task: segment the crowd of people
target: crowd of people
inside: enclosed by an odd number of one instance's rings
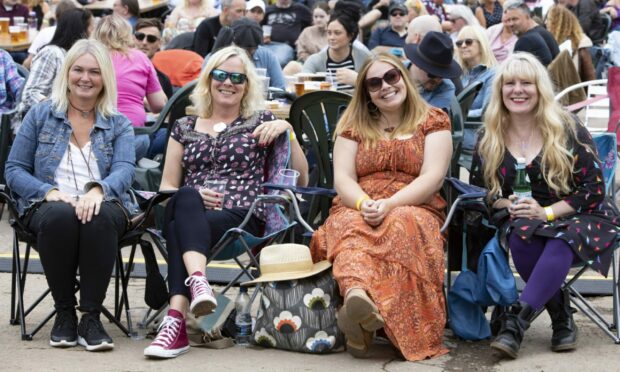
[[[591,0],[559,0],[554,4],[517,0],[486,0],[444,5],[444,0],[299,0],[246,0],[179,0],[165,19],[141,18],[138,0],[114,0],[113,14],[99,18],[70,0],[48,3],[40,1],[1,0],[0,17],[15,17],[35,11],[40,31],[26,54],[0,50],[0,111],[14,113],[14,141],[6,166],[6,183],[18,199],[20,213],[38,240],[37,247],[57,312],[49,343],[55,347],[85,346],[91,352],[115,347],[99,319],[116,254],[116,243],[126,229],[135,206],[129,197],[136,160],[166,151],[160,190],[175,191],[165,208],[164,229],[168,252],[169,309],[144,355],[153,358],[174,358],[190,350],[185,320],[188,313],[202,317],[219,306],[204,269],[213,247],[226,231],[245,220],[248,232],[260,235],[266,222],[265,211],[259,208],[246,218],[263,182],[271,147],[284,135],[290,146],[290,167],[299,173],[298,186],[308,184],[309,164],[290,124],[265,109],[262,82],[257,69],[264,70],[272,87],[286,89],[286,76],[302,73],[324,73],[337,90],[351,94],[351,101],[340,117],[334,135],[333,155],[335,198],[328,218],[313,236],[310,246],[314,261],[329,260],[344,301],[338,312],[338,325],[346,336],[347,351],[357,358],[367,356],[375,332],[382,331],[406,360],[415,361],[445,355],[444,236],[440,233],[446,202],[439,193],[452,158],[451,109],[459,92],[476,82],[483,85],[465,116],[485,123],[480,131],[465,139],[474,150],[470,183],[486,188],[491,209],[508,214],[502,226],[515,267],[526,284],[517,302],[510,307],[491,347],[507,357],[516,358],[525,332],[538,311],[546,308],[552,320],[551,350],[567,351],[577,347],[577,330],[567,296],[560,288],[573,263],[590,262],[603,274],[609,269],[612,244],[620,230],[618,208],[606,198],[601,168],[589,132],[554,99],[554,89],[567,82],[551,80],[547,67],[566,52],[571,60],[561,68],[574,69],[578,82],[596,79],[598,62],[591,49],[603,47],[609,31],[620,31],[619,2],[612,0],[605,4]],[[191,99],[194,113],[169,124],[171,133],[134,136],[133,128],[147,125],[147,113],[159,114],[176,89],[196,80]],[[533,196],[517,199],[512,188],[518,159],[525,159]],[[224,192],[203,187],[207,179],[226,183]],[[30,70],[27,80],[19,76],[16,63]],[[74,291],[75,275],[80,272],[79,301]]]

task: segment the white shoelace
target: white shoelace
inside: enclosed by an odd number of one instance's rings
[[[158,329],[158,333],[156,338],[151,345],[161,346],[165,348],[172,344],[178,335],[180,327],[182,320],[174,317],[169,316],[165,316],[163,320]]]
[[[213,292],[205,276],[200,276],[192,275],[185,280],[185,285],[190,287],[191,295],[192,295],[192,299],[197,297],[205,293],[212,296]]]

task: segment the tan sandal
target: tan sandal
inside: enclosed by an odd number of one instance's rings
[[[373,332],[384,327],[384,320],[380,314],[377,307],[363,289],[355,288],[348,291],[344,302],[346,306],[348,318],[352,321],[361,325],[361,327],[367,331]]]
[[[345,334],[347,350],[350,354],[356,358],[368,358],[368,347],[372,344],[373,334],[372,332],[364,331],[359,324],[354,322],[349,319],[344,305],[337,313],[337,324],[341,331]]]

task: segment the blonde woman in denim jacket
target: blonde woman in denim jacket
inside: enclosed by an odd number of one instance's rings
[[[118,241],[126,230],[130,203],[127,193],[134,175],[133,129],[128,119],[115,111],[116,85],[112,64],[105,47],[96,40],[79,40],[69,51],[53,88],[51,99],[35,105],[26,115],[11,150],[6,168],[6,179],[11,191],[17,196],[19,209],[28,227],[37,237],[37,248],[57,312],[49,344],[55,347],[85,346],[88,351],[110,350],[114,345],[99,318],[115,260]],[[80,275],[80,300],[78,310],[83,314],[78,325],[76,312],[75,279],[78,268]]]

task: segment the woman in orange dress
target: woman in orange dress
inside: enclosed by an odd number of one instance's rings
[[[333,262],[333,272],[345,301],[338,314],[338,324],[347,337],[347,350],[356,357],[363,357],[367,353],[374,331],[383,328],[391,341],[407,360],[419,360],[444,354],[448,350],[441,344],[446,318],[442,289],[444,274],[443,237],[439,231],[444,219],[445,202],[438,194],[450,162],[452,148],[449,118],[444,112],[428,106],[415,89],[400,61],[387,54],[380,54],[369,58],[358,74],[355,96],[337,125],[333,156],[337,197],[325,223],[315,234],[311,244],[314,259],[318,261],[326,258]]]

